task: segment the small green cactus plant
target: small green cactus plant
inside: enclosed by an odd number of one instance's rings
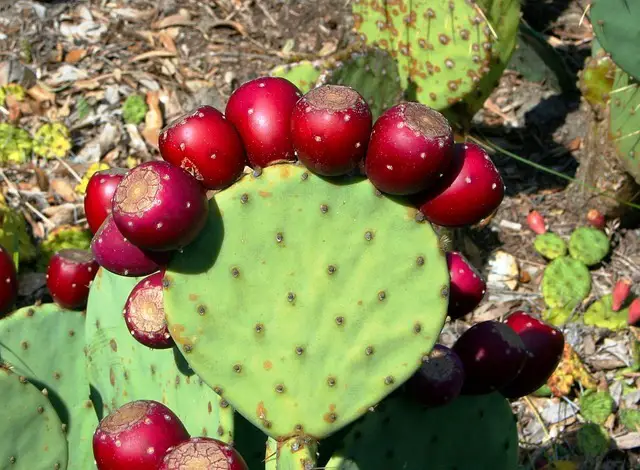
[[[0,164],[13,163],[19,164],[27,161],[31,154],[33,147],[33,142],[31,137],[27,131],[7,123],[0,123]]]
[[[551,261],[545,269],[542,284],[542,291],[545,302],[550,308],[558,308],[566,310],[571,310],[577,307],[587,296],[590,293],[592,282],[590,273],[585,264],[568,256],[562,256]]]
[[[326,66],[324,61],[314,61],[305,60],[291,64],[278,65],[270,71],[270,76],[283,77],[293,83],[299,88],[301,92],[306,93],[316,86],[318,80]]]
[[[70,130],[61,122],[45,123],[35,132],[33,144],[33,150],[35,154],[48,159],[61,158],[65,157],[71,148]]]
[[[613,412],[615,403],[610,394],[606,391],[586,390],[580,397],[579,403],[581,415],[588,421],[602,425]]]
[[[610,243],[608,238],[603,231],[590,227],[580,227],[572,232],[569,242],[569,252],[572,257],[588,266],[598,265],[608,254],[610,250]]]
[[[125,123],[138,125],[143,121],[148,110],[148,107],[144,98],[139,95],[129,95],[122,106],[122,115]]]
[[[629,308],[622,308],[617,311],[613,311],[612,306],[612,297],[610,294],[602,297],[591,304],[584,314],[584,324],[595,326],[612,330],[618,330],[627,327],[627,321],[629,312]]]
[[[567,254],[568,248],[566,242],[561,237],[554,233],[550,232],[547,232],[536,236],[534,243],[534,247],[541,255],[550,260],[552,260]]]

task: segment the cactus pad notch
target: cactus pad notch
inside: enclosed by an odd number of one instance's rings
[[[429,224],[416,222],[416,211],[379,194],[367,179],[359,178],[327,181],[296,165],[281,164],[247,176],[215,196],[207,223],[197,239],[174,257],[164,275],[165,309],[171,334],[194,370],[249,420],[270,436],[281,440],[300,435],[322,439],[359,417],[412,375],[433,346],[444,323],[447,309],[449,276],[444,255],[440,250],[437,237]]]

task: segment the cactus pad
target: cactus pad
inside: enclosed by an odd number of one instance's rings
[[[602,455],[608,451],[610,447],[610,443],[611,439],[608,432],[603,426],[593,423],[587,423],[578,429],[576,436],[578,448],[583,455],[590,459],[594,459]]]
[[[66,156],[71,147],[70,131],[63,123],[57,122],[43,124],[35,133],[33,147],[33,151],[38,155],[47,159],[62,158]]]
[[[592,56],[587,58],[583,69],[579,75],[579,86],[582,96],[593,106],[603,111],[609,101],[609,94],[613,89],[616,67],[614,63],[604,50],[596,46],[597,40],[592,45]]]
[[[137,125],[143,121],[148,110],[148,107],[143,97],[139,95],[129,95],[125,101],[122,108],[122,115],[125,123]]]
[[[0,395],[3,401],[0,411],[0,434],[5,437],[5,442],[0,448],[0,468],[16,470],[51,469],[67,469],[67,445],[62,424],[46,396],[27,380],[3,366],[0,369]]]
[[[542,282],[542,293],[547,306],[553,308],[559,308],[565,310],[572,310],[580,304],[587,296],[591,290],[592,281],[590,273],[585,264],[568,256],[562,256],[550,262],[545,269]]]
[[[588,266],[596,265],[602,261],[607,255],[610,249],[610,243],[608,238],[604,232],[595,228],[589,227],[580,227],[572,232],[569,242],[569,252],[572,257]]]
[[[611,395],[607,391],[587,390],[581,394],[579,402],[580,410],[581,415],[588,421],[603,425],[613,411],[615,403]]]
[[[247,175],[211,200],[209,220],[196,240],[173,258],[164,277],[165,308],[171,334],[194,370],[249,420],[274,439],[302,435],[322,439],[359,417],[413,374],[433,346],[444,323],[447,309],[449,276],[446,261],[430,224],[416,222],[416,211],[378,193],[369,181],[360,177],[329,182],[296,165],[286,164],[267,167],[259,174]]]
[[[129,293],[141,278],[120,277],[101,268],[98,272],[91,287],[87,311],[86,334],[89,380],[101,396],[106,411],[110,412],[128,402],[141,399],[158,401],[169,407],[183,422],[192,435],[209,436],[229,443],[233,435],[233,412],[230,406],[201,381],[188,367],[180,353],[176,349],[156,350],[150,349],[137,342],[130,333],[123,317],[123,309]]]
[[[640,86],[637,80],[633,80],[619,68],[616,72],[610,103],[610,134],[617,151],[618,156],[625,168],[640,185],[640,112]]]
[[[315,87],[319,77],[322,73],[323,61],[312,61],[305,60],[295,63],[276,66],[270,71],[270,75],[284,78],[295,84],[299,88],[302,93],[306,93]]]
[[[542,318],[546,321],[556,326],[562,326],[567,323],[573,314],[573,309],[557,308],[549,308],[542,312]]]
[[[417,470],[473,469],[478,470],[511,470],[517,467],[518,440],[515,419],[506,400],[496,392],[490,395],[474,396],[461,396],[446,406],[430,409],[425,409],[404,400],[402,396],[390,398],[381,404],[354,426],[344,441],[344,447],[327,464],[324,468],[336,470],[367,470],[378,468]]]
[[[549,232],[536,236],[534,243],[534,247],[536,251],[546,258],[551,260],[566,255],[568,250],[566,242],[561,237],[554,233]]]
[[[33,144],[32,140],[28,132],[15,126],[5,123],[0,123],[0,164],[13,163],[19,164],[26,162],[31,155]]]
[[[617,330],[625,328],[627,325],[628,313],[628,308],[622,308],[618,311],[614,312],[611,307],[612,301],[612,296],[609,294],[591,304],[584,314],[584,324],[612,330]]]

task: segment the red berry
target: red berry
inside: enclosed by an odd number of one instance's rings
[[[143,345],[153,349],[165,349],[173,346],[174,342],[169,332],[165,316],[163,297],[162,272],[158,272],[143,279],[134,287],[125,304],[124,316],[127,327],[134,338]]]
[[[444,116],[437,111],[422,104],[410,102],[394,106],[383,113],[374,124],[365,160],[365,170],[368,177],[375,187],[385,193],[396,195],[406,195],[418,193],[436,185],[451,163],[454,142],[452,128]]]
[[[527,352],[527,357],[523,367],[517,376],[499,391],[508,398],[518,398],[532,393],[541,387],[554,372],[561,359],[564,348],[564,336],[560,331],[522,311],[517,311],[510,315],[506,320],[505,324],[515,331],[523,342]]]
[[[486,282],[477,270],[468,261],[460,252],[447,252],[446,257],[449,269],[450,279],[450,293],[448,311],[448,315],[454,320],[462,317],[473,311],[479,304],[482,300],[486,292]]]
[[[157,470],[160,466],[167,449],[189,439],[189,434],[180,420],[171,410],[161,403],[149,400],[139,400],[128,403],[117,409],[101,420],[93,436],[93,449],[94,457],[98,470]]]
[[[640,326],[640,298],[635,298],[631,303],[628,309],[628,319],[627,324],[635,326]]]
[[[132,243],[145,249],[160,251],[174,250],[186,246],[197,236],[206,222],[208,211],[208,203],[205,191],[192,176],[182,169],[163,161],[151,161],[135,167],[125,176],[116,189],[113,200],[113,216],[116,224],[123,235]]]
[[[83,309],[87,303],[90,285],[97,273],[99,266],[91,251],[79,249],[63,249],[53,255],[49,263],[46,276],[48,288],[55,303],[66,309]]]
[[[112,200],[117,186],[128,170],[121,168],[115,168],[97,172],[91,177],[87,185],[84,203],[85,213],[89,227],[92,233],[96,233],[108,215],[112,210]]]
[[[225,113],[227,118],[239,132],[245,147],[250,164],[255,167],[265,167],[272,163],[282,160],[294,161],[295,157],[291,139],[291,114],[296,103],[301,96],[299,89],[292,83],[284,78],[276,77],[262,77],[245,83],[234,91],[227,102]]]
[[[605,228],[606,222],[604,215],[596,209],[592,209],[588,211],[586,218],[589,224],[595,228],[602,230]]]
[[[504,185],[500,174],[488,155],[482,148],[472,143],[455,144],[453,163],[439,187],[416,197],[420,210],[429,221],[442,226],[456,227],[476,224],[493,213],[498,207],[504,198]]]
[[[9,252],[2,246],[0,246],[0,318],[1,318],[10,312],[16,300],[18,291],[18,285],[16,268],[13,260]]]
[[[611,307],[614,312],[618,312],[627,299],[630,293],[631,287],[631,281],[627,279],[622,279],[617,281],[612,292],[612,300]]]
[[[188,171],[207,189],[222,189],[230,185],[237,180],[242,173],[245,166],[246,158],[244,147],[237,131],[221,112],[210,106],[201,106],[191,114],[177,120],[161,132],[159,138],[159,149],[163,159],[172,164]]]
[[[300,161],[313,172],[326,176],[337,176],[346,174],[355,169],[360,161],[364,158],[372,126],[372,114],[366,102],[358,92],[349,87],[334,85],[324,85],[308,92],[295,105],[291,118],[291,134],[294,148]]]
[[[494,321],[485,321],[476,324],[462,334],[452,348],[461,359],[465,373],[465,382],[462,390],[463,394],[473,395],[490,393],[503,387],[510,382],[517,376],[524,364],[526,357],[526,348],[519,336],[507,325]]]
[[[195,437],[181,443],[170,449],[165,456],[159,470],[181,470],[192,469],[239,470],[248,470],[248,467],[242,456],[230,445],[216,439],[205,437]]]
[[[547,229],[546,228],[545,221],[542,215],[536,210],[532,210],[527,217],[527,223],[530,229],[535,233],[540,235],[546,233]]]

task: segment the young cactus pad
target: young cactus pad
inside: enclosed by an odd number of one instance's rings
[[[153,400],[163,403],[176,413],[192,435],[208,436],[228,442],[233,438],[233,412],[230,406],[201,381],[189,368],[179,351],[174,349],[152,350],[137,342],[130,333],[123,317],[123,309],[128,295],[141,278],[124,277],[113,274],[101,268],[98,272],[90,290],[87,312],[86,332],[89,379],[101,396],[106,412],[110,412],[128,402],[142,399]]]
[[[516,468],[518,448],[516,422],[506,400],[497,393],[478,396],[461,396],[446,406],[429,409],[422,408],[405,400],[400,396],[390,398],[377,407],[354,426],[344,441],[344,448],[334,455],[324,468],[335,470],[368,470],[378,468],[416,470],[472,469],[477,470],[511,470]]]
[[[0,392],[3,402],[0,412],[0,432],[5,438],[4,445],[0,446],[0,464],[3,469],[21,470],[44,469],[67,469],[67,444],[62,424],[45,394],[23,377],[11,371],[5,366],[0,366]]]
[[[590,227],[580,227],[572,232],[569,242],[569,252],[572,257],[588,266],[596,265],[602,261],[607,255],[610,249],[610,243],[608,238],[603,231]]]
[[[536,236],[534,243],[534,247],[536,251],[546,258],[551,260],[566,255],[568,250],[566,242],[561,237],[554,233],[550,232],[546,232],[546,233]]]
[[[584,324],[612,330],[619,330],[627,327],[627,321],[629,312],[629,308],[622,308],[618,311],[614,312],[611,307],[612,301],[612,296],[609,294],[591,304],[584,314]]]
[[[302,93],[306,93],[315,87],[318,80],[322,72],[324,61],[314,61],[305,60],[290,64],[279,65],[275,67],[270,71],[270,75],[272,76],[285,78],[295,84]]]
[[[545,269],[542,282],[542,293],[547,306],[553,308],[558,308],[566,310],[572,310],[582,302],[587,296],[591,290],[592,281],[590,273],[585,264],[568,256],[562,256],[550,262]]]
[[[610,94],[610,134],[617,151],[618,156],[625,168],[634,178],[640,184],[640,135],[638,131],[640,127],[640,86],[638,80],[634,80],[621,70],[617,68],[614,81],[613,89]]]
[[[298,434],[322,439],[359,417],[413,374],[434,345],[447,313],[449,276],[445,257],[430,224],[417,222],[416,211],[380,194],[367,179],[357,178],[329,182],[296,165],[281,164],[247,176],[211,199],[209,220],[196,240],[173,258],[164,276],[165,309],[171,334],[194,370],[249,420],[270,436],[281,440]]]

